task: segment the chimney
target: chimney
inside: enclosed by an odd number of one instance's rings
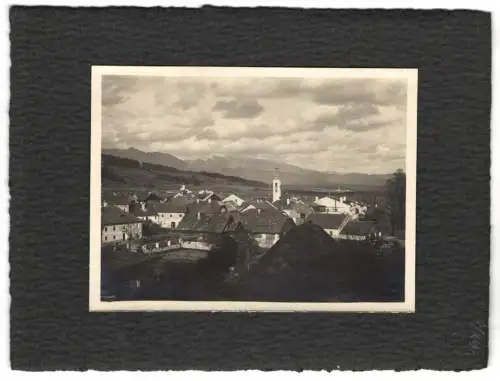
[[[287,198],[286,201],[286,205],[289,206],[290,204],[290,198]]]
[[[199,211],[197,214],[197,220],[200,220],[201,218],[201,214]]]
[[[315,201],[319,201],[319,197],[317,196],[315,196]]]
[[[200,200],[198,199],[197,198],[196,203],[199,204]]]
[[[260,215],[261,211],[261,210],[259,207],[257,210],[257,214]]]

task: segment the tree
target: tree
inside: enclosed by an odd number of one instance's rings
[[[160,234],[164,231],[159,224],[154,223],[150,220],[146,220],[143,224],[142,235],[146,237],[149,237]]]
[[[390,215],[392,235],[394,235],[398,232],[404,231],[405,227],[406,190],[406,175],[404,171],[399,169],[387,180],[386,187],[386,191],[389,211]]]

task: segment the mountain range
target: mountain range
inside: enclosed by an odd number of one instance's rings
[[[391,174],[378,174],[350,173],[323,172],[305,169],[294,165],[273,161],[248,157],[226,156],[213,156],[206,159],[183,160],[171,154],[158,152],[145,152],[131,147],[127,149],[104,149],[102,153],[119,157],[176,168],[182,170],[215,172],[231,176],[238,176],[246,179],[270,183],[278,169],[281,182],[289,186],[327,187],[338,186],[383,186]]]

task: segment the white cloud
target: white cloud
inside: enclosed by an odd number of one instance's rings
[[[162,151],[184,158],[204,158],[214,155],[235,154],[269,158],[308,168],[331,171],[343,171],[388,172],[404,166],[406,131],[405,88],[401,83],[387,80],[328,80],[212,78],[197,79],[189,78],[131,77],[105,77],[103,84],[103,113],[102,118],[103,144],[108,148],[125,148],[130,146],[147,151]]]

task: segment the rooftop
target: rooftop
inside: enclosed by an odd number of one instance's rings
[[[101,208],[101,217],[103,225],[109,225],[128,224],[142,222],[134,216],[128,213],[124,212],[118,208],[113,206],[107,206]]]
[[[254,208],[244,213],[240,213],[236,211],[213,213],[198,213],[198,210],[189,211],[180,223],[177,229],[182,230],[221,233],[225,231],[235,231],[240,226],[249,232],[254,233],[260,233],[277,234],[281,233],[284,226],[287,221],[293,224],[292,220],[278,211],[273,209],[263,210],[259,211]]]
[[[118,194],[108,193],[102,195],[102,200],[108,203],[108,204],[117,205],[128,205],[130,202],[130,198],[128,195],[122,194]]]
[[[373,232],[376,227],[376,222],[368,220],[363,221],[357,220],[353,220],[348,223],[344,228],[341,233],[343,235],[353,235],[364,236]]]
[[[237,213],[233,212],[220,213],[216,214],[204,214],[200,212],[199,216],[197,210],[193,210],[188,212],[179,224],[178,229],[181,230],[205,232],[221,233],[225,231],[232,231],[236,229],[238,225]]]
[[[312,208],[304,203],[304,202],[295,201],[291,201],[287,204],[286,200],[281,199],[272,204],[276,207],[281,210],[293,210],[297,212],[298,213],[306,213],[306,214],[312,211]]]
[[[135,215],[136,216],[144,217],[157,215],[157,212],[155,208],[151,205],[149,205],[145,208],[144,208],[139,204],[135,204],[131,209],[131,213]]]
[[[325,229],[338,229],[347,216],[343,214],[312,214],[307,218],[307,222],[309,222],[319,226]]]
[[[289,217],[284,215],[276,209],[267,209],[259,211],[258,209],[252,209],[238,216],[244,228],[248,231],[254,233],[262,233],[277,234],[281,233],[284,226],[287,221],[294,222]]]
[[[159,213],[186,213],[188,206],[191,202],[185,202],[185,200],[172,199],[171,201],[168,201],[164,203],[159,203],[155,205],[155,210]]]

